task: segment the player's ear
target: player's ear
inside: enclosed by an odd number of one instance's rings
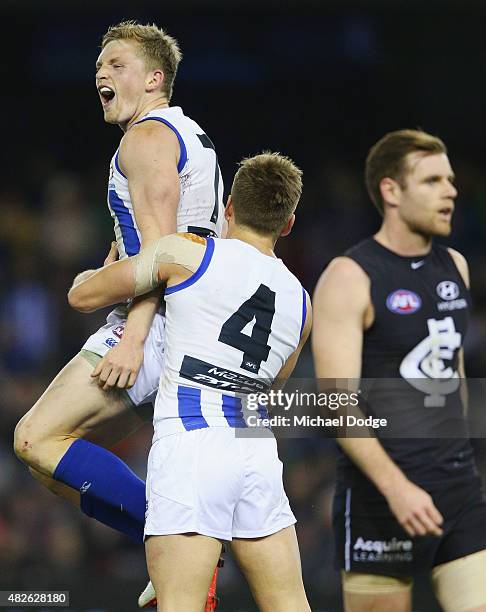
[[[146,88],[148,92],[150,92],[161,89],[164,81],[164,74],[162,70],[158,69],[153,71],[148,75]]]
[[[281,238],[286,236],[290,233],[295,222],[295,214],[292,214],[292,215],[287,222],[282,230],[280,234]]]
[[[224,214],[226,221],[229,221],[233,216],[234,218],[234,211],[231,193],[228,197],[227,203],[225,208],[225,212]]]
[[[384,203],[387,203],[393,206],[397,206],[399,203],[399,197],[401,192],[401,188],[397,181],[389,177],[386,177],[381,180],[379,185],[382,198]]]

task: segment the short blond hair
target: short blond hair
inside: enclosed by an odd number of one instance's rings
[[[231,193],[236,223],[243,225],[260,234],[278,237],[285,225],[296,209],[302,192],[302,172],[289,158],[278,153],[265,151],[261,154],[244,159],[240,163],[232,185]]]
[[[110,42],[118,40],[132,40],[138,43],[147,66],[148,70],[162,69],[164,73],[163,89],[169,101],[172,95],[173,84],[182,55],[178,42],[161,28],[154,24],[143,25],[133,20],[128,20],[110,27],[103,37],[101,45],[102,50]]]
[[[380,184],[383,178],[391,178],[397,181],[401,186],[405,188],[405,179],[408,169],[405,160],[409,153],[421,152],[425,155],[430,155],[443,153],[447,154],[447,149],[442,140],[421,130],[404,129],[388,133],[371,147],[366,160],[365,173],[365,178],[368,194],[382,216],[384,212],[384,205],[381,193]]]

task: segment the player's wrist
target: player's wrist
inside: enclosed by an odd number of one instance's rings
[[[387,500],[401,491],[410,482],[402,471],[398,467],[394,465],[393,468],[383,475],[376,484],[378,489]]]
[[[143,346],[146,339],[146,335],[140,333],[140,331],[132,331],[126,328],[125,328],[122,339],[120,340],[120,344],[130,344],[131,346],[139,348]]]

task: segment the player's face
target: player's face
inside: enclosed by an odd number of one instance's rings
[[[398,213],[411,230],[426,236],[448,236],[451,231],[451,222],[454,209],[454,202],[457,192],[453,184],[454,176],[449,160],[446,154],[423,155],[422,153],[412,153],[407,156],[407,166],[409,170],[405,177],[405,186],[400,191]]]
[[[96,86],[101,100],[105,121],[112,124],[119,124],[123,129],[138,113],[143,103],[148,73],[147,69],[136,42],[128,40],[110,41],[99,55],[96,66]]]

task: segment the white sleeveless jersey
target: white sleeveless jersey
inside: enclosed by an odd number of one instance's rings
[[[180,156],[178,167],[180,182],[180,198],[177,215],[177,231],[220,236],[223,220],[223,184],[215,150],[211,141],[198,124],[184,115],[181,107],[169,107],[154,110],[145,115],[138,123],[150,120],[162,122],[175,132],[180,144]],[[118,160],[118,149],[111,160],[108,190],[108,206],[114,221],[114,229],[120,258],[137,254],[140,248],[141,236],[135,220],[127,179],[120,168]]]
[[[297,278],[285,267],[281,260],[264,255],[251,245],[235,239],[208,239],[204,258],[196,272],[185,282],[165,289],[166,323],[165,360],[154,411],[154,441],[166,435],[207,427],[245,427],[242,398],[247,394],[266,390],[299,344],[306,315],[306,294]]]

